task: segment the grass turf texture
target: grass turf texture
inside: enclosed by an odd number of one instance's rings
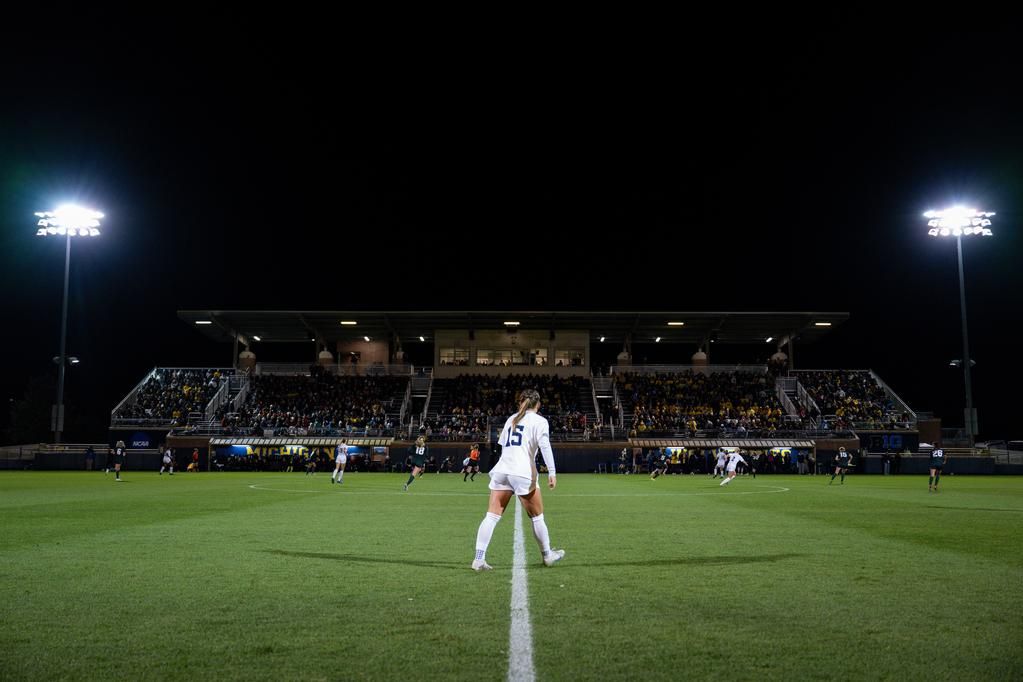
[[[488,478],[427,474],[402,494],[403,475],[348,473],[343,486],[330,485],[329,474],[166,474],[126,471],[120,484],[104,473],[0,473],[0,679],[502,679],[506,678],[514,509],[497,526],[487,559],[497,570],[478,574],[469,570],[477,526],[485,511]],[[542,568],[528,522],[524,523],[537,679],[1007,679],[1023,678],[1023,478],[943,476],[940,494],[928,493],[926,477],[847,477],[845,485],[826,485],[830,477],[742,476],[724,489],[705,476],[670,477],[565,475],[545,498],[553,545],[567,548],[566,560],[551,569]]]

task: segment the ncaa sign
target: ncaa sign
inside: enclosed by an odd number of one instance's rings
[[[133,434],[130,440],[128,447],[133,449],[138,448],[146,449],[152,447],[150,435],[144,432],[138,432]]]

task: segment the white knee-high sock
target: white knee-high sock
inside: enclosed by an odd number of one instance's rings
[[[549,553],[551,549],[548,529],[544,519],[544,514],[532,518],[532,522],[534,535],[544,557]]]
[[[339,470],[337,473],[337,482],[341,482],[343,478],[344,470]]]
[[[487,549],[491,540],[495,528],[502,516],[488,512],[480,524],[477,535],[475,560],[484,561]]]

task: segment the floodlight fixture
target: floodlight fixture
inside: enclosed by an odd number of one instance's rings
[[[34,212],[39,219],[37,223],[37,236],[51,236],[55,235],[68,236],[95,237],[100,235],[100,220],[105,216],[101,212],[71,204],[64,204],[51,211]]]
[[[994,236],[990,228],[995,212],[981,211],[974,208],[959,206],[954,206],[941,211],[929,210],[922,215],[928,219],[929,235],[934,236]]]

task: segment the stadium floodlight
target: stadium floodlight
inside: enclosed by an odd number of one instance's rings
[[[512,327],[519,326],[521,322],[517,321],[506,321],[503,323],[505,326]]]
[[[343,326],[354,326],[358,324],[357,321],[347,320],[343,320],[339,323]]]
[[[58,235],[71,237],[75,236],[90,237],[100,236],[99,226],[104,214],[95,210],[71,204],[64,204],[52,211],[34,212],[39,219],[37,223],[37,236],[49,236]]]
[[[602,343],[604,342],[606,337],[605,336],[601,336],[600,338],[600,342]]]
[[[364,339],[366,343],[370,342],[370,337],[366,336],[364,336]]]
[[[253,339],[258,342],[261,341],[261,337],[258,335],[253,335]]]
[[[961,311],[961,326],[963,341],[963,357],[966,361],[958,360],[958,366],[962,366],[964,373],[966,407],[964,417],[969,446],[974,447],[976,432],[976,416],[973,406],[970,368],[976,364],[970,357],[969,350],[962,245],[962,236],[993,236],[991,219],[996,213],[963,206],[955,206],[941,211],[929,210],[922,215],[928,219],[928,235],[947,237],[953,235],[956,239]]]
[[[419,339],[421,342],[425,342],[425,337],[421,335],[420,334]]]
[[[767,340],[766,338],[765,343],[770,343],[773,339],[773,337],[767,337]]]
[[[213,321],[209,320],[196,320],[195,323],[197,325],[211,325]]]
[[[974,235],[981,236],[994,236],[990,227],[992,223],[991,218],[995,213],[959,206],[954,207],[940,211],[931,210],[924,213],[924,217],[928,218],[929,236],[953,236],[957,237]]]
[[[820,327],[828,327],[832,326],[832,322],[815,322],[815,326]]]
[[[655,343],[659,343],[661,341],[661,337],[659,336],[655,338]]]
[[[71,238],[76,236],[87,237],[99,236],[100,219],[104,217],[104,213],[72,204],[62,204],[52,211],[34,212],[38,218],[36,235],[44,237],[58,235],[65,237],[65,261],[60,354],[58,358],[58,375],[57,400],[51,412],[51,425],[56,443],[60,443],[63,430],[64,416],[63,397],[67,362],[66,347]]]
[[[681,321],[670,321],[666,324],[670,327],[675,327],[684,326],[685,323]]]

